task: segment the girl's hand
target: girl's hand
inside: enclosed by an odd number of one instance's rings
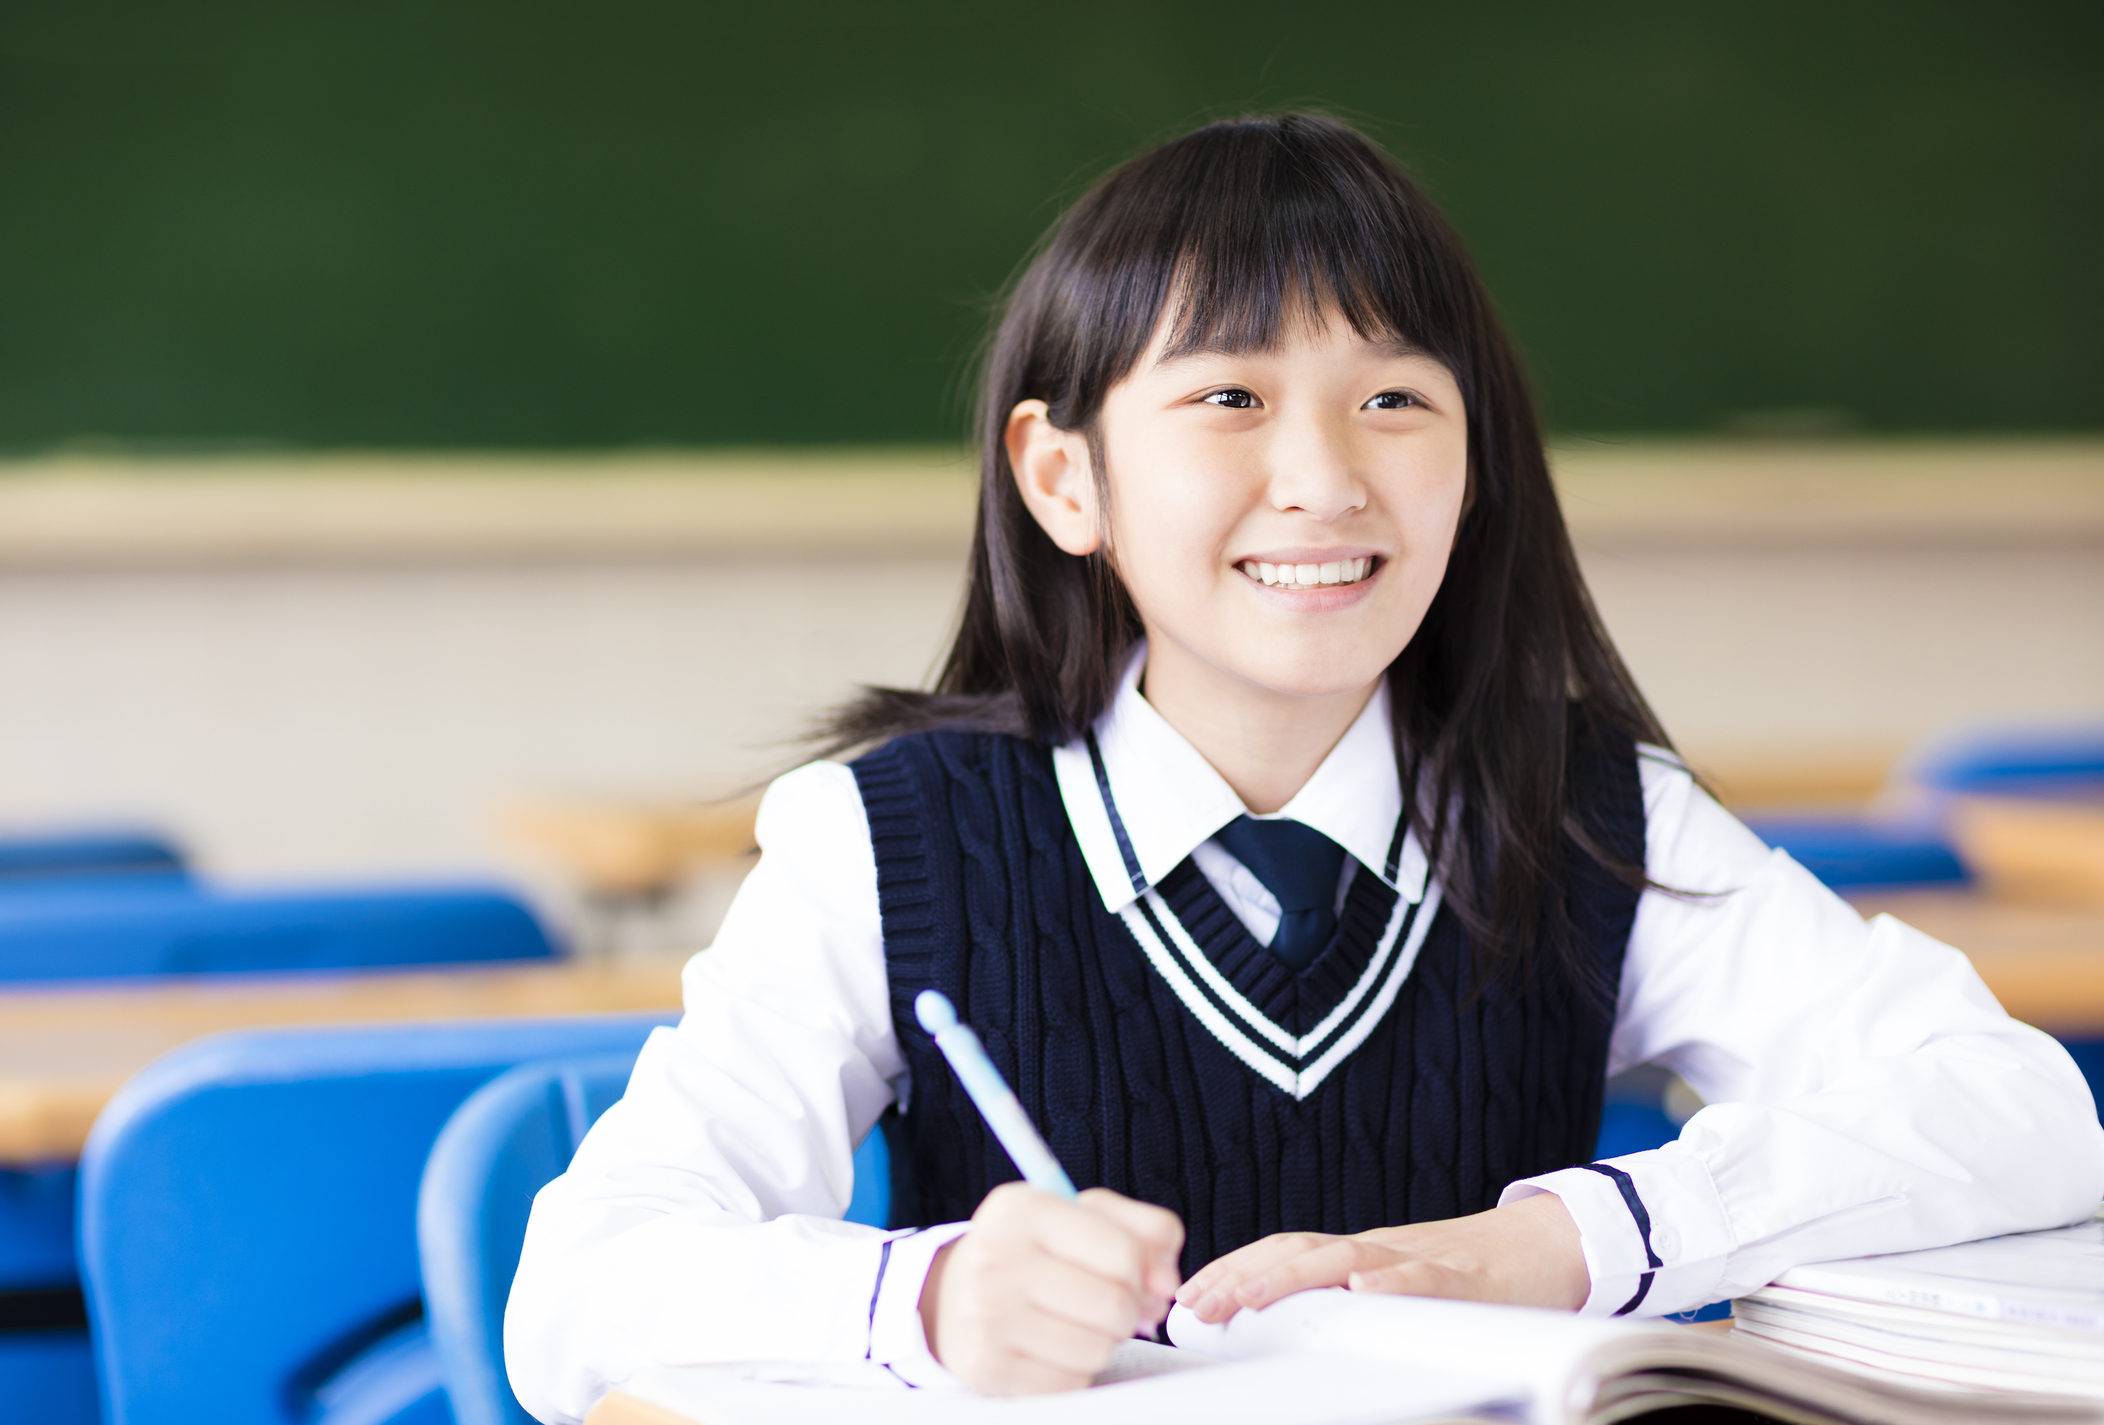
[[[1586,1299],[1591,1288],[1576,1226],[1555,1194],[1542,1193],[1497,1209],[1450,1220],[1378,1229],[1350,1236],[1303,1233],[1278,1233],[1213,1261],[1193,1276],[1176,1297],[1205,1323],[1223,1322],[1243,1307],[1262,1308],[1296,1291],[1341,1285],[1352,1290],[1466,1299],[1576,1310]]]
[[[990,1191],[974,1214],[970,1230],[937,1254],[923,1288],[920,1309],[929,1345],[938,1360],[972,1389],[985,1394],[1016,1395],[1080,1388],[1107,1363],[1115,1346],[1163,1319],[1180,1280],[1177,1263],[1185,1232],[1176,1214],[1104,1189],[1089,1189],[1072,1202],[1013,1182]]]

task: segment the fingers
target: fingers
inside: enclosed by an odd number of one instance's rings
[[[1141,1295],[1130,1283],[1110,1280],[1056,1259],[1044,1262],[1020,1284],[1021,1297],[1038,1311],[1094,1333],[1109,1342],[1130,1338],[1140,1326],[1143,1314]]]
[[[1117,1343],[1130,1338],[1131,1332],[1104,1331],[1083,1326],[1059,1315],[1044,1314],[1029,1323],[1028,1329],[1020,1334],[1016,1347],[1019,1354],[1054,1371],[1079,1378],[1082,1384],[1108,1363]]]
[[[1366,1245],[1352,1238],[1335,1237],[1322,1239],[1269,1265],[1261,1274],[1249,1277],[1234,1291],[1234,1299],[1242,1306],[1258,1310],[1292,1293],[1323,1287],[1343,1286],[1358,1267],[1371,1266]]]
[[[1173,1213],[1099,1189],[1072,1201],[1010,1183],[986,1195],[969,1230],[946,1251],[933,1297],[923,1288],[923,1317],[934,1316],[929,1338],[938,1358],[973,1389],[992,1394],[1032,1393],[1081,1387],[1108,1361],[1117,1344],[1162,1317],[1177,1283],[1176,1258],[1183,1240],[1183,1226]]]
[[[1176,1214],[1153,1204],[1140,1202],[1104,1188],[1084,1190],[1079,1199],[1081,1205],[1118,1225],[1141,1244],[1143,1251],[1143,1285],[1150,1294],[1160,1299],[1164,1310],[1181,1283],[1178,1263],[1185,1239],[1185,1228]]]
[[[1095,1275],[1127,1285],[1136,1297],[1146,1300],[1155,1320],[1164,1312],[1180,1281],[1177,1263],[1185,1232],[1176,1214],[1104,1189],[1091,1189],[1071,1203],[1016,1183],[997,1188],[984,1200],[975,1220],[1022,1233],[1049,1255]]]
[[[1288,1262],[1346,1240],[1317,1233],[1280,1233],[1262,1239],[1214,1261],[1193,1276],[1178,1294],[1179,1301],[1208,1323],[1224,1321],[1244,1306],[1262,1307],[1288,1292],[1268,1290],[1268,1284]]]

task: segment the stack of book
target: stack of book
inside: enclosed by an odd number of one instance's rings
[[[1856,1373],[1891,1381],[1974,1390],[2050,1393],[2104,1401],[2104,1211],[2088,1223],[2056,1230],[2022,1234],[1943,1248],[1800,1267],[1733,1304],[1734,1335],[1751,1337]]]

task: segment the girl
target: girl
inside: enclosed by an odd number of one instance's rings
[[[763,855],[710,950],[687,968],[685,1020],[652,1036],[627,1091],[536,1204],[506,1326],[518,1398],[545,1421],[571,1421],[641,1367],[733,1359],[875,1364],[909,1383],[1017,1393],[1075,1387],[1178,1298],[1208,1321],[1317,1285],[1460,1296],[1614,1313],[1674,1313],[1747,1290],[1802,1261],[1914,1248],[2076,1220],[2104,1195],[2104,1136],[2080,1073],[2052,1040],[2005,1017],[1962,956],[1885,917],[1871,924],[1720,810],[1679,763],[1592,611],[1560,517],[1519,364],[1455,235],[1401,171],[1357,132],[1325,118],[1289,114],[1212,124],[1114,171],[1067,213],[1011,292],[983,377],[983,490],[964,617],[935,693],[874,692],[839,716],[840,743],[876,747],[850,765],[818,761],[776,781],[759,816]],[[1024,1187],[911,1013],[927,986],[953,998],[1086,1194],[1070,1203]],[[1607,1074],[1642,1061],[1677,1069],[1710,1104],[1661,1150],[1589,1163]],[[892,1232],[843,1224],[854,1144],[887,1114],[899,1184]]]

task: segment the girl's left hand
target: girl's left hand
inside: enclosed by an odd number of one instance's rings
[[[1456,1219],[1372,1230],[1347,1237],[1312,1233],[1279,1233],[1221,1257],[1194,1274],[1178,1291],[1176,1299],[1207,1323],[1222,1322],[1244,1307],[1259,1309],[1300,1290],[1340,1286],[1354,1290],[1477,1300],[1575,1310],[1585,1302],[1591,1287],[1577,1228],[1555,1194],[1541,1193],[1503,1207]]]

